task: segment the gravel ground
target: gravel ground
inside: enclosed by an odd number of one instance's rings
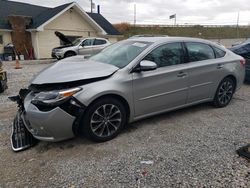
[[[244,85],[236,94],[232,102],[228,107],[219,109],[214,108],[208,104],[204,104],[165,114],[134,123],[127,128],[115,139],[105,143],[93,143],[83,138],[78,138],[58,143],[51,143],[41,142],[36,146],[23,152],[15,153],[10,149],[10,143],[9,139],[12,120],[16,111],[16,105],[9,101],[6,97],[16,94],[21,87],[25,87],[34,74],[46,67],[50,64],[35,64],[23,65],[23,70],[14,70],[14,63],[4,63],[4,67],[8,71],[9,83],[9,89],[0,95],[0,187],[250,187],[250,165],[249,161],[238,156],[235,151],[240,147],[250,142],[250,85]]]

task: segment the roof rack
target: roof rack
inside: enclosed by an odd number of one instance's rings
[[[147,34],[143,34],[141,35],[136,35],[129,37],[132,38],[145,37],[168,37],[168,35],[159,35]]]

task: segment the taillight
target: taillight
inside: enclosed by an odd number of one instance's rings
[[[242,66],[245,66],[246,62],[245,59],[241,59],[240,62]]]

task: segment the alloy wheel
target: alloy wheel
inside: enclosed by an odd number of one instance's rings
[[[234,88],[233,83],[228,80],[226,80],[226,81],[222,83],[219,89],[218,94],[218,99],[221,104],[224,105],[230,102],[231,99],[233,95],[233,92]]]
[[[104,104],[94,111],[94,112],[91,117],[90,122],[90,126],[92,131],[96,136],[101,137],[108,137],[112,135],[118,130],[121,125],[122,121],[122,114],[120,110],[116,105],[112,104]]]

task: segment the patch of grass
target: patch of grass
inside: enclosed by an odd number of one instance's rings
[[[134,35],[144,34],[161,35],[176,36],[191,37],[195,37],[209,39],[224,39],[231,38],[229,39],[236,38],[250,38],[250,26],[248,27],[239,27],[238,31],[237,32],[237,27],[229,26],[208,27],[200,26],[201,25],[184,27],[183,26],[177,27],[170,27],[172,26],[164,27],[157,26],[139,27],[137,26],[135,27],[126,23],[121,24],[116,24],[115,26],[124,36],[125,39]]]

